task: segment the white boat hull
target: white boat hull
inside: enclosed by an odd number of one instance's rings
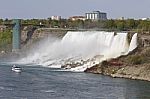
[[[21,69],[18,69],[12,68],[12,71],[19,73],[21,72]]]

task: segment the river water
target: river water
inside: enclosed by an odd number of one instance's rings
[[[45,68],[47,67],[37,66],[32,66],[34,65],[29,66],[21,65],[21,66],[23,70],[21,73],[16,73],[10,70],[12,65],[7,64],[1,64],[0,67],[0,99],[150,99],[150,82],[135,80],[124,79],[118,78],[112,78],[108,76],[105,76],[97,74],[83,73],[77,73],[65,71],[59,69]]]

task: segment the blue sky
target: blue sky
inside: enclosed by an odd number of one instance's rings
[[[91,12],[95,10],[97,10],[108,13],[107,14],[108,18],[117,18],[121,17],[130,18],[141,18],[150,17],[150,11],[149,13],[150,5],[150,0],[0,0],[0,18],[47,18],[53,15],[59,15],[63,17],[63,18],[67,18],[70,16],[80,15],[84,15],[87,12]]]

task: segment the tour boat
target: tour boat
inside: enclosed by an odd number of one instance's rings
[[[20,73],[21,71],[21,67],[19,67],[15,65],[12,66],[12,71]]]

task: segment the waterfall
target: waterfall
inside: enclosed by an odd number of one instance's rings
[[[103,60],[111,58],[115,58],[119,56],[124,55],[131,51],[137,47],[137,32],[132,38],[131,43],[129,43],[127,37],[127,33],[116,33],[116,34],[113,32],[95,31],[75,32],[71,32],[69,31],[61,40],[53,42],[50,42],[48,41],[39,46],[37,51],[29,52],[29,55],[26,57],[20,60],[21,61],[25,61],[29,63],[34,63],[39,64],[44,66],[55,67],[60,67],[64,66],[64,67],[74,71],[83,71],[87,68],[91,67],[96,64],[97,64]]]
[[[130,44],[129,50],[128,51],[130,52],[136,48],[137,46],[137,33],[135,33],[132,38]]]

